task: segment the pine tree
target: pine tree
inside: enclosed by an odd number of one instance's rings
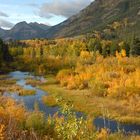
[[[130,54],[134,56],[136,56],[140,55],[140,39],[138,38],[134,38],[133,43],[130,50]]]

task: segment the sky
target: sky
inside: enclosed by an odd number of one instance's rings
[[[62,22],[73,15],[77,13],[81,10],[83,9],[90,4],[93,0],[0,0],[0,27],[5,29],[9,29],[13,27],[16,23],[23,21],[26,21],[27,23],[34,22],[42,23],[47,25],[51,25],[52,26],[58,24]]]

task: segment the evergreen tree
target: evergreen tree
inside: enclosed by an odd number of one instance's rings
[[[134,38],[133,43],[130,50],[130,54],[134,56],[136,56],[140,55],[140,39],[138,38]]]
[[[3,61],[10,61],[12,58],[9,52],[8,46],[4,43],[2,39],[0,39],[0,59],[1,63]]]

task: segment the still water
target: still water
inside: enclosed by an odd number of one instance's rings
[[[35,95],[27,96],[20,96],[17,94],[11,94],[5,93],[5,96],[9,96],[16,100],[18,102],[23,102],[25,106],[29,111],[33,111],[34,109],[34,105],[37,104],[40,111],[44,112],[46,116],[52,115],[50,116],[53,116],[57,111],[58,113],[59,107],[50,107],[46,105],[42,102],[42,96],[47,95],[48,95],[47,92],[44,91],[36,87],[31,86],[26,84],[26,80],[27,78],[31,78],[35,79],[44,80],[43,77],[39,77],[31,75],[29,74],[31,73],[25,72],[15,71],[10,73],[9,76],[17,80],[17,85],[19,85],[26,89],[29,89],[37,91]],[[119,130],[123,130],[124,132],[125,133],[134,132],[138,134],[140,134],[140,125],[132,124],[126,124],[115,122],[117,121],[101,118],[96,118],[93,122],[93,123],[98,131],[99,130],[102,128],[106,128],[110,130],[110,132],[115,132]],[[77,115],[78,117],[82,115],[78,111]]]

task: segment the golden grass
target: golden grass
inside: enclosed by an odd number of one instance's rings
[[[38,86],[41,84],[41,81],[33,79],[29,78],[31,79],[26,79],[26,84],[28,85],[32,85],[33,87]]]
[[[27,112],[23,106],[22,104],[18,104],[13,100],[9,98],[1,97],[0,95],[0,121],[1,119],[0,128],[0,138],[1,140],[14,139],[19,139],[23,140],[25,139],[32,140],[36,139],[37,140],[52,140],[52,139],[56,140],[63,139],[67,136],[72,136],[72,139],[81,140],[90,140],[92,135],[92,140],[139,140],[140,136],[134,134],[126,135],[120,132],[112,134],[109,134],[107,130],[105,129],[100,130],[102,131],[94,131],[94,129],[91,129],[85,121],[82,123],[75,123],[79,120],[73,121],[76,119],[74,118],[73,117],[74,120],[69,119],[64,121],[63,117],[59,117],[55,115],[54,117],[50,117],[46,119],[42,113],[37,111],[31,112]],[[76,125],[78,129],[73,129],[71,128],[75,128],[75,124]],[[61,129],[63,133],[60,134],[57,132],[61,132]],[[77,133],[73,134],[73,131]],[[65,129],[63,129],[65,124]]]
[[[49,96],[53,96],[52,98],[56,98],[62,97],[66,102],[70,101],[73,103],[74,107],[77,111],[80,111],[85,113],[93,117],[99,116],[101,115],[111,119],[114,119],[120,122],[131,123],[135,123],[140,124],[140,112],[138,109],[132,108],[132,104],[136,103],[136,99],[138,104],[138,99],[136,98],[131,99],[131,101],[126,100],[128,99],[119,100],[115,98],[109,97],[103,97],[93,96],[90,89],[80,90],[68,90],[68,89],[57,84],[46,84],[48,85],[42,85],[41,88],[42,89],[46,91],[51,95]],[[55,77],[49,78],[50,81],[49,82],[51,83],[51,80],[55,81]],[[134,104],[133,108],[135,106]],[[50,98],[51,100],[51,97],[49,97]],[[48,98],[47,100],[49,100]]]
[[[36,91],[34,90],[21,89],[18,91],[18,95],[21,96],[36,95],[34,94],[36,94]]]
[[[32,95],[36,94],[36,91],[35,90],[31,90],[23,89],[21,86],[17,85],[16,84],[16,80],[8,77],[6,76],[1,76],[2,79],[0,79],[0,94],[4,94],[4,92],[12,93],[16,93],[20,95],[21,96]]]
[[[0,94],[4,94],[2,93],[9,91],[10,92],[14,92],[18,90],[19,90],[20,87],[16,85],[16,80],[14,79],[12,79],[7,76],[0,76],[1,77],[0,80]]]
[[[51,96],[43,96],[42,99],[43,103],[48,105],[49,106],[53,106],[51,107],[57,106],[57,102],[55,97]]]

